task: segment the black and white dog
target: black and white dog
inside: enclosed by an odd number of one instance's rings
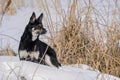
[[[41,13],[41,14],[36,20],[36,16],[34,12],[33,11],[32,17],[31,15],[30,20],[27,26],[26,27],[24,32],[21,38],[19,46],[19,50],[18,51],[20,60],[25,60],[35,62],[42,64],[48,65],[51,66],[59,67],[62,65],[58,62],[55,51],[49,46],[45,43],[39,40],[39,35],[45,34],[47,32],[45,28],[44,28],[42,23],[43,13]]]

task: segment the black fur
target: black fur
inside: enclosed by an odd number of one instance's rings
[[[45,34],[46,33],[46,29],[42,27],[44,26],[42,24],[43,12],[38,18],[37,20],[34,11],[33,13],[27,26],[26,27],[24,32],[21,38],[18,51],[20,59],[21,60],[25,60],[39,63],[47,65],[50,65],[48,64],[47,64],[45,60],[45,56],[48,55],[50,57],[50,61],[54,66],[59,67],[62,65],[58,62],[55,51],[49,46],[45,43],[39,40],[39,35]],[[36,59],[37,58],[32,59],[30,55],[33,53],[31,52],[39,52],[39,56],[38,57],[40,58]],[[37,38],[35,34],[35,38],[36,39],[32,40],[33,36],[32,31],[35,30],[33,31],[38,30],[36,33],[37,34]],[[26,53],[22,54],[22,51],[26,51]],[[21,56],[25,54],[26,54],[27,52],[27,56]]]

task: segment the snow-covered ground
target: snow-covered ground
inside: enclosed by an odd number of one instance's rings
[[[0,80],[120,80],[120,78],[115,77],[111,75],[105,74],[102,73],[97,70],[95,70],[90,67],[86,65],[77,65],[77,64],[75,65],[63,66],[58,69],[54,67],[52,67],[46,66],[31,62],[23,61],[19,61],[18,57],[8,57],[2,56],[4,57],[0,57]]]

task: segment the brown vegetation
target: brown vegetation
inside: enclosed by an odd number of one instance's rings
[[[118,47],[119,44],[118,43],[120,39],[120,20],[116,18],[119,15],[116,13],[119,8],[117,7],[113,8],[112,13],[112,15],[110,15],[110,12],[106,12],[105,14],[100,13],[98,9],[97,11],[94,6],[93,8],[91,1],[90,1],[84,9],[77,10],[77,0],[74,0],[73,4],[70,5],[68,12],[63,15],[68,15],[66,16],[62,16],[63,21],[61,22],[62,26],[61,30],[54,34],[57,37],[51,38],[51,43],[53,43],[53,46],[57,53],[59,59],[62,64],[86,64],[91,66],[101,71],[102,72],[112,74],[120,77],[120,51],[120,47]],[[110,18],[104,18],[104,14],[105,15],[108,14],[112,17]],[[117,4],[115,1],[115,6],[117,6]],[[78,15],[75,14],[77,11]],[[84,17],[84,18],[81,17],[85,16]],[[103,21],[102,23],[100,22]]]
[[[0,56],[16,56],[16,54],[9,46],[5,49],[0,49]]]

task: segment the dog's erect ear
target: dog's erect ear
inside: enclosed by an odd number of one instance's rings
[[[30,18],[30,23],[33,23],[36,19],[36,17],[35,12],[33,12],[31,17]]]
[[[43,17],[43,13],[41,13],[41,14],[38,18],[39,21],[42,21]]]

